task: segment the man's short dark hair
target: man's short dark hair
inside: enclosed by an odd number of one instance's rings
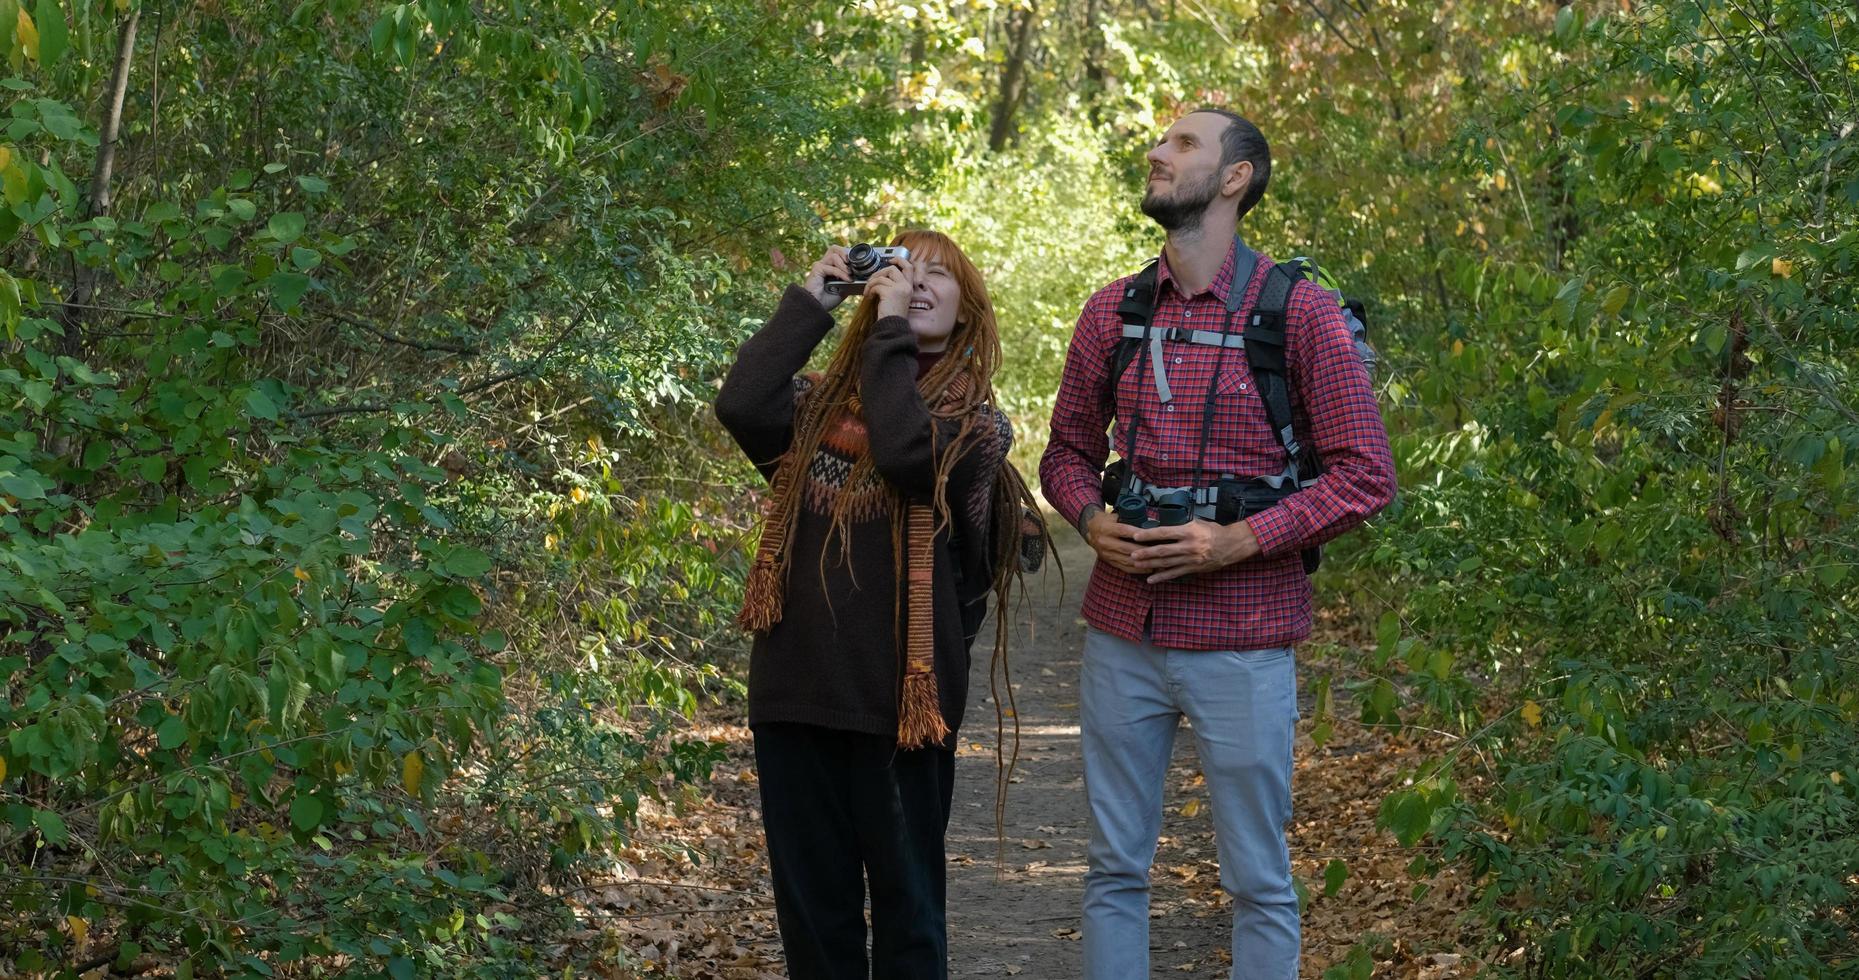
[[[1271,171],[1271,158],[1269,146],[1262,133],[1255,124],[1233,111],[1218,107],[1203,107],[1193,111],[1212,113],[1226,118],[1230,123],[1221,134],[1221,170],[1242,161],[1250,162],[1253,168],[1251,180],[1238,205],[1238,218],[1244,218],[1262,198],[1269,182]]]

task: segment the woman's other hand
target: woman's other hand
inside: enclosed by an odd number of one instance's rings
[[[837,292],[827,290],[825,284],[827,279],[848,280],[852,279],[847,258],[848,248],[838,245],[830,246],[818,261],[813,264],[802,284],[804,289],[818,301],[825,310],[831,311],[844,300],[844,296]]]

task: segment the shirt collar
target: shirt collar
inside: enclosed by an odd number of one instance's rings
[[[1238,247],[1246,247],[1242,238],[1235,236],[1234,243],[1230,245],[1225,259],[1207,291],[1222,303],[1227,303],[1230,297],[1235,273]],[[1181,289],[1174,281],[1165,250],[1158,263],[1157,278],[1158,297],[1163,283],[1174,285],[1177,293],[1181,293]],[[1194,298],[1183,295],[1185,300]]]

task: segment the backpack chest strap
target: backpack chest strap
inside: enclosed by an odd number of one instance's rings
[[[1126,339],[1142,340],[1147,330],[1153,340],[1189,343],[1213,347],[1223,347],[1237,349],[1246,346],[1243,333],[1224,333],[1220,331],[1192,329],[1178,327],[1165,329],[1144,327],[1139,325],[1125,324],[1121,335]]]

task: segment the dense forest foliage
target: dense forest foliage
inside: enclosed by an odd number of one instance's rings
[[[1451,747],[1384,803],[1381,818],[1421,866],[1469,868],[1494,970],[1521,976],[1836,976],[1859,960],[1859,494],[1859,170],[1859,14],[1825,1],[961,0],[821,2],[593,0],[0,0],[6,115],[0,157],[0,972],[66,974],[103,964],[160,964],[182,975],[522,975],[545,970],[539,940],[574,925],[561,898],[631,835],[638,806],[700,787],[719,751],[689,729],[702,701],[739,696],[742,644],[731,626],[758,483],[709,418],[708,401],[733,350],[823,246],[927,224],[953,233],[989,275],[1009,355],[999,386],[1026,464],[1037,456],[1072,320],[1091,289],[1137,267],[1161,239],[1135,209],[1145,148],[1184,107],[1224,103],[1256,120],[1275,148],[1273,185],[1245,231],[1266,253],[1315,256],[1369,305],[1403,497],[1327,562],[1318,584],[1366,641],[1326,652],[1318,709],[1450,734]]]

